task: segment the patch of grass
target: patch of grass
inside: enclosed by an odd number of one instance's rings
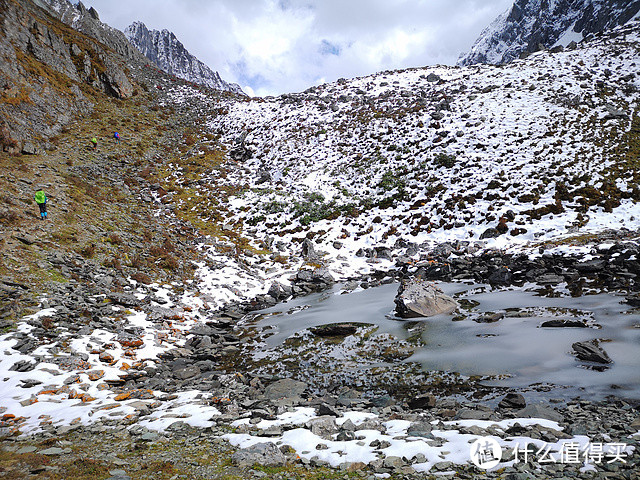
[[[86,458],[82,458],[75,460],[66,466],[66,474],[67,478],[71,478],[79,480],[93,480],[97,477],[101,477],[107,475],[110,469],[100,461]]]
[[[59,229],[52,234],[52,238],[59,243],[63,244],[76,243],[78,240],[79,233],[74,227],[66,226]]]

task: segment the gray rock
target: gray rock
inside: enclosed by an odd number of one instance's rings
[[[201,371],[199,367],[195,365],[179,369],[173,372],[176,377],[182,380],[190,379],[197,376],[201,374]]]
[[[260,443],[244,449],[239,450],[232,455],[232,460],[236,465],[243,466],[251,466],[257,464],[265,466],[284,466],[286,463],[286,457],[275,444],[270,442],[268,443]]]
[[[401,457],[393,456],[389,456],[384,459],[383,466],[386,468],[391,468],[396,469],[401,468],[407,465],[407,464]]]
[[[36,451],[37,449],[37,447],[33,446],[27,446],[20,448],[16,453],[20,455],[25,454],[32,453]]]
[[[268,295],[278,301],[286,299],[292,295],[292,290],[290,286],[284,285],[278,282],[273,282],[270,287],[268,291]]]
[[[534,404],[535,405],[530,405],[521,410],[515,411],[514,414],[516,417],[527,418],[541,418],[550,420],[558,422],[562,422],[564,418],[560,413],[555,410],[551,408],[540,405]]]
[[[409,408],[414,409],[420,409],[431,408],[435,407],[436,403],[436,399],[434,395],[430,394],[424,394],[411,399],[408,403]]]
[[[545,274],[540,276],[535,279],[537,283],[544,285],[556,285],[560,283],[564,282],[564,277],[560,275],[550,274]]]
[[[346,421],[342,423],[341,428],[341,430],[346,431],[352,432],[356,430],[356,427],[350,419],[347,419]]]
[[[36,237],[33,236],[28,234],[22,235],[23,234],[19,234],[14,236],[14,238],[27,245],[32,245],[36,243],[37,241]]]
[[[30,155],[35,155],[39,152],[38,151],[35,145],[31,142],[27,141],[23,145],[21,153],[23,154]]]
[[[587,328],[587,326],[584,322],[576,320],[563,320],[559,319],[557,320],[552,320],[546,321],[541,324],[541,327],[550,328]]]
[[[520,394],[513,393],[509,393],[500,401],[498,406],[501,408],[510,409],[522,409],[526,406],[526,402],[524,397]]]
[[[456,419],[465,420],[489,420],[493,412],[490,411],[474,409],[466,408],[461,408],[457,413],[455,417]]]
[[[496,238],[502,234],[495,228],[491,227],[490,227],[483,232],[480,237],[481,240],[489,238]]]
[[[580,360],[602,364],[609,364],[613,362],[608,355],[599,345],[597,341],[593,340],[592,341],[578,342],[573,343],[572,347],[576,355]]]
[[[458,307],[458,303],[452,298],[446,295],[435,285],[419,279],[412,279],[401,284],[395,299],[396,307],[396,313],[403,318],[427,317],[442,314],[448,314],[454,311]]]
[[[42,455],[53,456],[61,455],[64,453],[64,449],[57,447],[53,447],[37,452]]]
[[[271,384],[266,387],[264,394],[267,399],[272,400],[292,399],[300,397],[308,387],[307,383],[290,379],[282,379]]]
[[[628,118],[627,114],[617,109],[612,105],[608,104],[605,104],[605,108],[607,112],[606,119],[621,119],[623,120]]]
[[[417,437],[431,437],[431,433],[432,427],[430,423],[426,422],[415,422],[410,425],[407,431],[407,435]]]
[[[431,83],[439,82],[441,79],[441,77],[434,73],[430,73],[426,78],[428,82],[433,82]]]
[[[302,256],[305,260],[313,262],[318,260],[319,256],[315,249],[312,241],[306,238],[305,238],[302,244]]]
[[[328,440],[332,440],[332,435],[336,434],[339,430],[336,422],[335,417],[329,416],[326,416],[315,418],[306,423],[306,427],[310,429],[312,433],[319,436],[324,439]]]

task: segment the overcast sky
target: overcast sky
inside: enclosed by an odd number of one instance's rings
[[[460,53],[467,51],[484,28],[513,4],[513,0],[84,0],[84,5],[96,7],[102,21],[121,30],[136,20],[144,22],[149,29],[172,30],[189,51],[222,75],[224,80],[237,83],[249,94],[261,96],[301,91],[313,85],[387,70],[439,64],[454,65]]]

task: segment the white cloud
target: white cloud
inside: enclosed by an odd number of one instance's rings
[[[136,19],[145,22],[149,28],[172,30],[189,51],[220,73],[224,79],[250,87],[255,94],[264,95],[303,90],[314,84],[343,77],[361,76],[383,70],[438,64],[454,64],[461,52],[468,50],[484,27],[512,4],[511,0],[219,0],[86,0],[85,4],[94,6],[106,23],[122,30]]]

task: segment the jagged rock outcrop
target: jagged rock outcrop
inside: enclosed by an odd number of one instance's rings
[[[527,54],[559,45],[565,46],[572,41],[578,41],[589,35],[598,33],[628,22],[640,13],[640,0],[516,0],[513,6],[506,12],[498,17],[489,27],[484,30],[469,52],[460,57],[458,64],[462,66],[477,64],[503,64]]]
[[[239,94],[245,94],[238,85],[225,82],[220,75],[190,53],[173,33],[165,29],[161,31],[148,29],[143,22],[135,22],[126,28],[124,33],[132,44],[148,59],[165,72],[186,80],[209,87],[216,90],[227,91]]]
[[[80,4],[75,6],[65,0],[12,2],[7,0],[0,0],[0,27],[4,34],[0,36],[0,54],[3,58],[3,67],[0,73],[0,83],[2,94],[0,105],[0,123],[3,127],[2,142],[4,149],[18,152],[25,140],[56,135],[67,124],[78,116],[89,113],[93,107],[91,96],[100,92],[118,98],[126,98],[133,95],[135,88],[127,73],[127,68],[132,65],[132,59],[122,57],[101,41],[81,34],[59,19],[63,17],[75,24],[79,21],[93,21],[97,30],[102,23],[94,19],[98,14],[87,10]],[[77,18],[72,16],[72,9],[78,12]],[[122,42],[128,43],[121,33]],[[66,14],[60,14],[64,6]]]

